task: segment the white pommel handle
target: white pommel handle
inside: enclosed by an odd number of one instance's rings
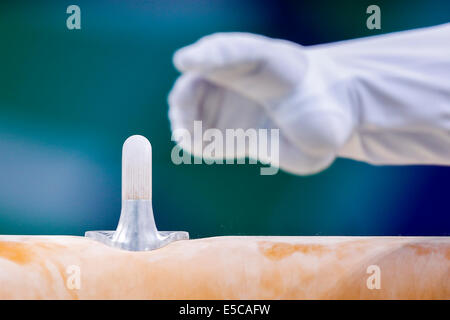
[[[153,213],[152,204],[152,148],[150,142],[144,137],[139,135],[135,135],[128,138],[123,145],[122,156],[122,207],[119,222],[115,231],[90,231],[86,232],[86,236],[110,246],[126,250],[135,251],[142,251],[158,249],[174,241],[189,239],[189,233],[182,231],[158,231],[156,225]]]
[[[122,151],[122,201],[127,200],[152,200],[152,148],[148,139],[140,135],[133,135],[127,139],[124,143]]]

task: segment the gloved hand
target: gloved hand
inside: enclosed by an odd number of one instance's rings
[[[450,40],[450,24],[441,26],[320,46],[304,47],[288,41],[271,39],[251,34],[235,33],[216,34],[202,38],[197,43],[177,51],[174,57],[175,65],[183,74],[177,81],[169,97],[169,116],[173,130],[181,128],[192,130],[193,120],[201,120],[204,129],[215,128],[222,130],[230,128],[280,128],[280,167],[292,173],[309,174],[320,171],[330,165],[337,155],[377,164],[450,164]]]

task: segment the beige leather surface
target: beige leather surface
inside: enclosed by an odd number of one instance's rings
[[[129,252],[111,248],[87,238],[64,236],[0,236],[0,299],[7,299],[450,299],[450,237],[217,237],[175,242],[161,249],[147,252]],[[368,273],[367,268],[372,265],[379,269],[380,289],[369,289],[367,283],[368,277],[373,285],[375,273]]]

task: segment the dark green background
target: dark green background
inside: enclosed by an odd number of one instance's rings
[[[87,1],[0,1],[0,234],[83,234],[86,230],[115,229],[120,211],[121,145],[130,134],[141,134],[149,138],[153,145],[154,209],[160,230],[187,230],[193,237],[234,234],[283,235],[443,235],[449,233],[450,167],[377,167],[341,158],[323,173],[307,177],[294,176],[281,172],[274,176],[259,176],[259,165],[173,165],[169,157],[173,145],[169,128],[167,96],[177,76],[171,60],[175,50],[196,40],[200,37],[218,31],[247,31],[287,39],[306,45],[353,38],[449,22],[450,1],[239,1],[235,0],[219,1]],[[366,29],[366,9],[369,4],[379,4],[382,14],[382,31]],[[82,30],[66,29],[66,7],[72,4],[81,6]]]

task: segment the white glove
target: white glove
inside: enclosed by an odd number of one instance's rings
[[[325,169],[338,156],[379,164],[435,164],[450,165],[450,23],[440,26],[324,45],[305,47],[283,40],[277,40],[251,34],[235,33],[216,34],[202,38],[197,43],[177,51],[174,57],[174,64],[183,74],[177,81],[169,97],[169,116],[173,130],[181,128],[192,130],[193,120],[202,120],[203,128],[217,128],[223,130],[229,128],[280,128],[280,148],[279,165],[282,169],[299,174],[311,174]]]

